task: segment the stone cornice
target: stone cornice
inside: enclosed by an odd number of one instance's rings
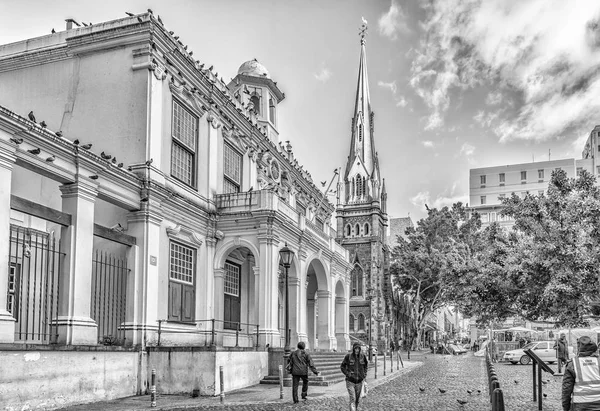
[[[166,232],[169,238],[179,240],[183,240],[193,244],[197,246],[201,246],[204,242],[203,238],[200,234],[193,230],[187,227],[178,224],[170,227],[166,227]]]

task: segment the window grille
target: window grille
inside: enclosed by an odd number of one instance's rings
[[[170,279],[181,281],[191,284],[193,283],[194,259],[194,249],[182,245],[171,241],[170,254]]]
[[[192,114],[176,101],[173,101],[172,129],[171,175],[181,181],[189,185],[194,185],[195,181],[195,161],[198,127],[198,118]]]
[[[235,296],[240,296],[240,267],[236,265],[225,262],[224,289],[224,293]]]
[[[223,189],[224,193],[232,193],[239,192],[241,188],[242,156],[228,144],[224,144],[224,185]]]

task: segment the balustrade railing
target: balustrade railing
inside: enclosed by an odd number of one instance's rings
[[[235,322],[210,319],[208,320],[198,320],[191,322],[176,322],[165,320],[158,320],[157,346],[162,346],[168,338],[168,345],[177,345],[177,343],[184,339],[187,346],[193,344],[203,346],[242,347],[259,347],[259,325],[239,322]],[[189,341],[190,337],[193,341]]]

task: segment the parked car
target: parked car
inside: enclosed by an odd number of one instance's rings
[[[524,365],[529,364],[531,360],[529,356],[525,354],[524,350],[531,349],[542,360],[551,364],[557,361],[556,350],[554,348],[555,341],[535,341],[537,342],[532,342],[519,349],[511,350],[506,352],[503,357],[503,360],[515,364],[520,363]],[[573,347],[569,346],[569,354],[570,358],[574,358]]]
[[[467,353],[467,349],[466,349],[462,346],[458,344],[448,344],[448,346],[447,346],[450,352],[455,355],[464,354],[466,354]]]

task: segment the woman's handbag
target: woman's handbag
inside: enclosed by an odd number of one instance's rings
[[[365,379],[362,383],[361,393],[360,394],[360,398],[364,398],[367,397],[368,391],[368,385]]]

